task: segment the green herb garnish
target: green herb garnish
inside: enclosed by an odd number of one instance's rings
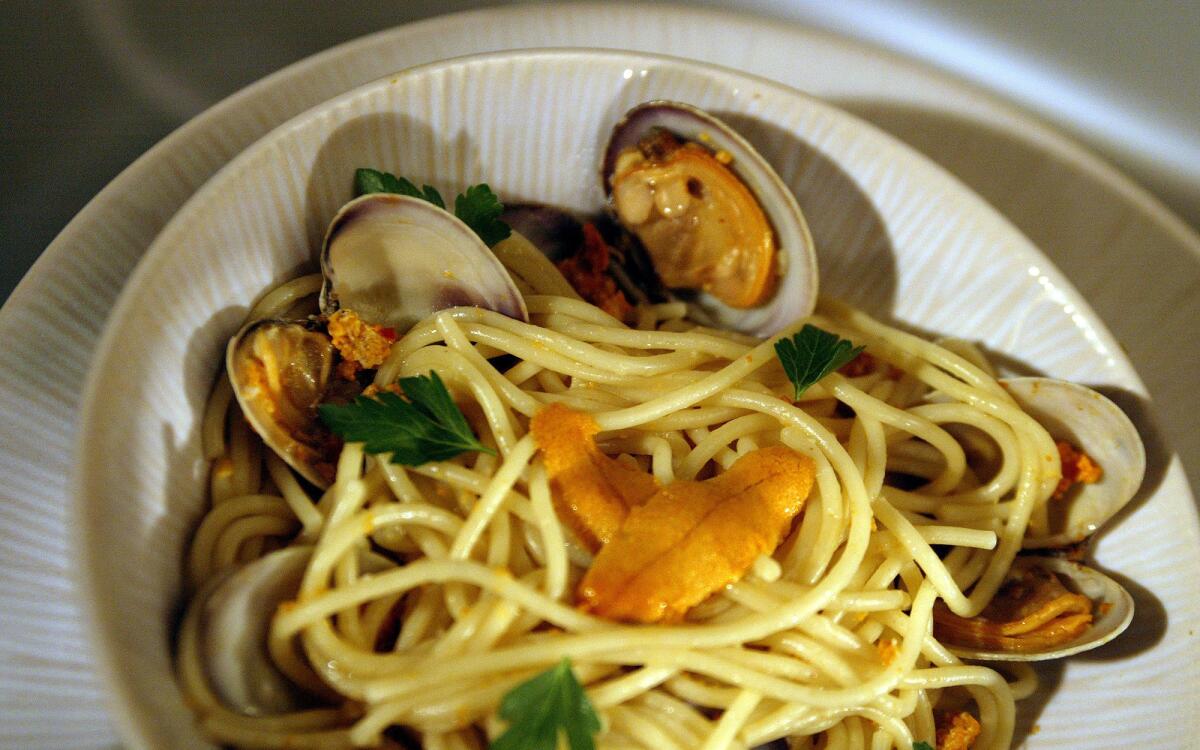
[[[322,404],[319,408],[320,419],[333,431],[349,442],[363,442],[365,452],[373,454],[390,453],[393,463],[411,466],[453,458],[465,452],[476,451],[494,454],[493,450],[479,442],[435,371],[429,375],[399,379],[399,385],[406,399],[395,393],[384,392],[372,397],[360,396],[347,405]]]
[[[849,362],[864,350],[864,346],[855,347],[851,342],[810,324],[805,324],[801,330],[790,339],[782,339],[775,344],[777,355],[795,388],[795,398],[798,399],[807,388],[835,370]]]
[[[455,200],[455,215],[480,236],[484,243],[490,247],[510,236],[511,228],[499,218],[503,211],[503,205],[487,184],[480,184],[466,188],[466,192],[457,196]]]
[[[486,245],[490,247],[507,238],[511,233],[510,227],[499,219],[504,207],[486,183],[468,187],[465,192],[457,196],[454,203],[454,214],[476,233]],[[424,200],[445,210],[446,206],[441,194],[432,186],[424,185],[420,188],[405,178],[368,168],[360,168],[355,171],[355,189],[357,195],[376,193],[391,193],[409,196]]]
[[[558,665],[515,687],[505,695],[498,713],[510,723],[508,729],[489,746],[491,750],[556,750],[560,736],[565,735],[570,750],[594,750],[594,735],[601,730],[600,720],[572,670],[570,660],[565,656]]]
[[[912,750],[935,750],[929,744],[923,741],[915,741],[912,746]]]
[[[444,209],[445,205],[443,198],[437,190],[431,186],[425,185],[418,189],[415,184],[403,177],[398,177],[389,173],[366,168],[360,168],[355,171],[355,191],[358,196],[374,193],[390,193],[404,195],[424,200]]]

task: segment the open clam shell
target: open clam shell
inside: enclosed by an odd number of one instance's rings
[[[226,707],[248,715],[271,715],[291,711],[312,703],[313,698],[299,688],[276,667],[268,652],[267,641],[270,622],[279,604],[295,596],[312,551],[311,547],[289,547],[269,554],[229,573],[220,580],[204,602],[200,618],[200,653],[211,689]]]
[[[766,160],[738,133],[715,117],[689,104],[654,100],[631,109],[615,126],[605,151],[601,170],[603,185],[616,219],[642,241],[663,283],[688,297],[693,317],[707,324],[761,336],[769,336],[813,312],[818,290],[816,252],[807,224],[794,196]]]
[[[251,322],[230,340],[226,353],[226,366],[234,394],[248,422],[268,446],[306,479],[319,487],[328,487],[337,445],[317,419],[317,408],[328,390],[335,357],[334,347],[329,337],[313,323],[268,319]]]
[[[268,646],[270,624],[280,604],[295,598],[314,548],[303,544],[280,549],[226,573],[215,584],[203,601],[199,622],[199,653],[210,688],[226,707],[247,715],[271,715],[297,710],[335,696],[322,690],[324,684],[298,653],[294,663],[302,671],[295,676],[311,688],[306,691],[276,666]],[[380,572],[394,567],[394,563],[375,553],[361,551],[358,562],[364,573]]]
[[[1143,443],[1134,425],[1120,408],[1104,396],[1087,387],[1065,381],[1039,377],[1001,379],[1008,393],[1057,440],[1065,440],[1091,457],[1101,468],[1103,475],[1097,483],[1076,485],[1063,500],[1050,500],[1049,527],[1045,532],[1029,530],[1022,545],[1028,549],[1062,547],[1081,541],[1093,533],[1129,502],[1136,493],[1144,476],[1146,459]]]
[[[325,279],[320,298],[322,312],[329,314],[343,307],[354,311],[367,322],[404,331],[433,312],[453,306],[475,306],[487,308],[526,322],[528,315],[523,298],[499,260],[467,225],[450,213],[426,201],[403,195],[376,193],[355,198],[340,209],[327,230],[321,255],[321,268]]]
[[[379,192],[354,199],[340,209],[327,230],[321,257],[324,280],[320,296],[321,309],[327,316],[344,307],[355,312],[363,321],[402,332],[437,310],[460,305],[481,306],[527,322],[528,316],[522,295],[501,262],[470,228],[452,214],[421,199]],[[233,390],[246,418],[266,444],[307,480],[322,488],[329,486],[339,444],[317,418],[317,406],[326,399],[337,354],[333,343],[319,321],[262,320],[249,323],[228,344],[226,362]]]
[[[1040,661],[1061,658],[1093,649],[1103,645],[1120,635],[1132,621],[1134,610],[1134,600],[1123,587],[1111,578],[1089,567],[1061,558],[1039,556],[1017,557],[1016,566],[1037,566],[1058,576],[1072,592],[1084,595],[1092,602],[1092,621],[1085,631],[1068,642],[1041,650],[1020,652],[958,646],[943,640],[948,649],[960,658],[990,661]]]

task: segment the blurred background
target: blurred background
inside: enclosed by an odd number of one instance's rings
[[[3,237],[0,300],[4,300],[41,251],[88,200],[127,165],[186,120],[249,83],[306,56],[355,37],[425,17],[503,3],[442,0],[245,2],[241,0],[3,0],[0,4],[0,233]],[[1194,228],[1200,226],[1200,39],[1200,4],[1194,0],[1009,0],[1003,3],[986,0],[707,0],[701,3],[830,30],[925,62],[1008,99],[1090,147],[1143,184]]]

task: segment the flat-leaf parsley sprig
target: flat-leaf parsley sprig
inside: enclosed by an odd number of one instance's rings
[[[320,418],[334,432],[348,442],[364,442],[364,450],[370,454],[391,453],[391,462],[410,466],[450,459],[465,452],[476,451],[494,454],[493,450],[478,440],[435,371],[429,375],[399,379],[399,386],[405,398],[395,393],[383,392],[373,396],[359,396],[352,403],[343,405],[324,404],[319,407]]]
[[[479,236],[484,243],[490,247],[510,236],[511,228],[499,218],[503,212],[503,205],[487,184],[480,184],[469,187],[455,199],[453,213]],[[358,196],[374,193],[393,193],[421,199],[445,209],[447,205],[439,192],[430,185],[424,185],[419,188],[409,180],[389,173],[367,168],[358,168],[355,174],[355,191]]]
[[[594,735],[601,730],[600,720],[582,687],[573,673],[570,660],[565,657],[556,666],[513,688],[503,699],[499,712],[501,717],[509,722],[509,728],[489,745],[490,750],[556,750],[560,736],[565,735],[570,750],[594,750]]]
[[[854,346],[852,342],[810,324],[805,324],[799,332],[789,339],[781,339],[774,345],[777,355],[795,389],[795,399],[799,399],[806,389],[833,371],[848,363],[864,350],[864,346]]]

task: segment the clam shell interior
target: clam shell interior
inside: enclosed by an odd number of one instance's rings
[[[1046,557],[1024,558],[1066,579],[1068,588],[1085,595],[1093,601],[1093,622],[1085,632],[1072,641],[1043,652],[1017,653],[974,649],[946,646],[950,651],[961,658],[986,661],[1039,661],[1057,659],[1097,648],[1117,637],[1130,625],[1134,612],[1134,603],[1130,594],[1113,579],[1089,567],[1060,558]]]
[[[1135,426],[1122,410],[1102,394],[1084,386],[1064,381],[1038,377],[1026,377],[1001,380],[1009,394],[1057,440],[1066,440],[1082,450],[1098,463],[1104,474],[1097,483],[1077,485],[1063,501],[1051,501],[1050,532],[1041,536],[1028,535],[1022,544],[1026,548],[1049,548],[1065,546],[1082,540],[1096,531],[1135,495],[1143,479],[1146,460],[1144,446]]]

